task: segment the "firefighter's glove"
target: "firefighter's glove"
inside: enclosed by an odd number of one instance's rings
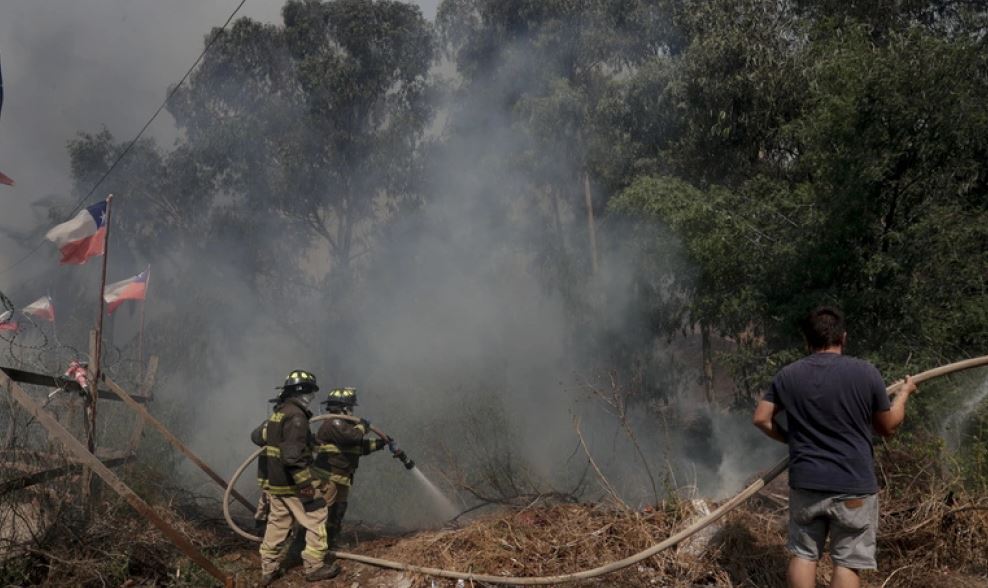
[[[390,452],[393,454],[397,453],[399,450],[396,440],[392,438],[388,437],[386,440],[387,446]]]
[[[364,418],[360,418],[360,424],[364,427],[366,431],[370,431],[371,425],[370,421]]]

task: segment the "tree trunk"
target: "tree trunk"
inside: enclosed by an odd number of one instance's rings
[[[713,404],[713,388],[714,372],[710,334],[710,328],[708,325],[701,323],[702,352],[703,374],[703,380],[705,397],[708,404]]]
[[[552,208],[554,227],[557,236],[560,259],[565,256],[565,239],[562,225],[558,191],[554,189],[552,185],[547,187]]]
[[[584,170],[583,179],[583,183],[586,207],[591,256],[591,266],[592,274],[596,275],[599,268],[595,221],[593,212],[592,197],[589,177],[589,173]]]

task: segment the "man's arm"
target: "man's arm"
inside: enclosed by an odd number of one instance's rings
[[[777,413],[781,411],[781,407],[773,402],[763,399],[757,404],[752,420],[753,424],[765,434],[769,437],[782,443],[787,443],[786,432],[778,426],[774,418]]]
[[[378,450],[382,449],[389,444],[383,439],[378,438],[365,438],[362,442],[362,451],[363,455],[367,455]]]
[[[266,442],[266,432],[267,420],[251,432],[251,442],[260,447],[265,446]]]
[[[344,419],[335,418],[328,421],[323,425],[326,429],[324,437],[326,441],[320,440],[321,443],[330,442],[342,448],[347,447],[361,446],[366,429],[362,423],[356,424]]]
[[[883,437],[887,437],[891,436],[904,420],[905,414],[905,407],[909,396],[918,389],[911,376],[907,376],[904,383],[895,394],[890,406],[889,410],[880,411],[873,413],[873,425],[876,432]]]

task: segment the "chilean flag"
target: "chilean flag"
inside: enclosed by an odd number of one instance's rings
[[[107,202],[102,201],[81,211],[72,219],[53,228],[46,233],[46,238],[55,243],[62,254],[60,264],[82,264],[91,256],[102,255],[105,250]]]
[[[44,296],[22,309],[22,313],[34,316],[40,319],[46,320],[53,323],[55,319],[55,310],[52,302],[50,296]]]
[[[150,268],[148,267],[145,271],[135,276],[106,286],[104,297],[104,301],[108,304],[107,312],[111,313],[126,300],[145,300],[149,280]]]
[[[12,311],[8,310],[0,314],[0,331],[17,331],[18,327],[17,323],[11,320],[12,316]]]

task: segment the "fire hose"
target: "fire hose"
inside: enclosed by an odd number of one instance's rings
[[[684,541],[715,522],[743,503],[782,473],[788,466],[789,460],[787,456],[738,493],[707,515],[662,541],[636,554],[595,568],[562,575],[535,577],[514,577],[461,572],[421,566],[338,551],[331,552],[339,559],[349,560],[377,567],[422,574],[431,576],[502,585],[548,585],[596,578],[636,564]],[[969,369],[988,365],[988,355],[945,365],[913,376],[913,381],[918,384],[946,375]],[[249,540],[260,542],[261,538],[246,532],[236,525],[229,513],[230,499],[233,487],[246,469],[264,449],[258,449],[235,472],[225,492],[223,504],[225,520],[235,532]],[[342,418],[356,422],[360,419],[343,415],[320,415],[311,420],[317,421],[329,418]],[[902,380],[887,386],[887,392],[891,395],[901,387]],[[373,426],[372,431],[382,438],[389,438]]]

